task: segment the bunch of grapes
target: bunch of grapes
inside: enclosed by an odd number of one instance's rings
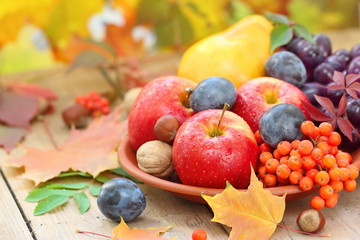
[[[89,92],[89,93],[83,96],[77,96],[75,100],[77,104],[83,105],[92,115],[94,117],[96,117],[102,114],[105,115],[109,113],[110,112],[109,103],[108,99],[102,97],[99,93],[95,92]]]
[[[339,150],[338,147],[341,142],[341,137],[339,133],[335,132],[331,124],[327,122],[322,123],[317,127],[312,121],[304,121],[301,125],[301,130],[305,137],[301,140],[281,141],[274,150],[261,140],[259,133],[254,134],[262,152],[259,157],[260,163],[257,170],[258,176],[263,183],[265,187],[271,187],[287,185],[298,185],[301,190],[306,191],[313,189],[316,184],[320,185],[319,195],[312,198],[310,203],[313,208],[320,210],[325,206],[331,208],[336,205],[338,198],[338,194],[341,190],[352,191],[356,188],[356,179],[359,174],[359,170],[356,166],[352,165],[352,157],[349,153]]]
[[[344,75],[351,74],[360,74],[360,44],[353,46],[351,50],[341,49],[333,52],[331,42],[328,36],[324,34],[317,34],[313,36],[317,44],[313,44],[299,37],[294,38],[285,48],[285,50],[292,52],[298,56],[304,64],[307,74],[307,78],[306,82],[301,88],[304,93],[308,96],[312,104],[324,112],[325,111],[318,103],[314,97],[315,94],[320,96],[327,97],[332,100],[333,104],[337,107],[341,97],[344,93],[344,90],[333,90],[326,88],[334,84],[333,79],[334,71],[342,72]],[[354,99],[345,92],[347,95],[347,113],[349,121],[360,131],[360,99]],[[345,141],[344,146],[351,146],[348,150],[350,151],[356,149],[360,144],[360,137],[353,133],[354,141],[351,143],[347,138],[342,135]],[[360,91],[356,93],[360,98]]]

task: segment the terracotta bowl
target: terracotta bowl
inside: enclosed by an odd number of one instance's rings
[[[118,157],[120,164],[126,172],[140,180],[152,186],[168,191],[177,196],[181,198],[189,200],[195,202],[206,204],[205,200],[201,196],[201,194],[212,196],[222,192],[223,189],[208,188],[192,186],[174,182],[158,178],[144,172],[138,168],[137,164],[136,155],[130,145],[127,136],[126,138],[119,147],[118,152]],[[302,191],[297,187],[299,186],[289,185],[286,186],[267,188],[269,190],[275,195],[281,196],[287,193],[286,201],[290,201],[305,197],[314,193],[318,190],[319,186],[314,187],[311,191]],[[353,153],[353,164],[360,168],[360,149],[359,149]],[[239,191],[246,191],[246,189],[239,189]]]

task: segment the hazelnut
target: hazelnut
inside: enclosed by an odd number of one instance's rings
[[[323,215],[319,210],[313,209],[307,209],[300,213],[296,221],[298,226],[301,231],[312,233],[316,233],[323,229],[323,228],[325,224],[325,219]]]
[[[68,127],[70,127],[73,125],[77,128],[82,128],[86,127],[89,121],[89,113],[85,107],[79,104],[74,104],[64,110],[62,113],[63,120]]]
[[[158,140],[153,140],[155,141],[150,141],[143,144],[137,151],[136,156],[139,168],[143,171],[157,177],[166,179],[172,174],[174,170],[172,160],[172,147],[168,144]]]
[[[170,115],[164,115],[158,119],[154,127],[154,132],[158,139],[165,142],[170,143],[174,140],[176,133],[179,127],[179,123],[177,119],[174,116]]]

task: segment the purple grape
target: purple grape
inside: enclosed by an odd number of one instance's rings
[[[345,61],[340,57],[336,55],[331,55],[325,59],[325,62],[330,64],[334,69],[334,70],[342,72],[342,71],[346,69],[346,65],[347,65]]]
[[[355,99],[351,97],[348,97],[347,100],[347,115],[349,120],[354,126],[358,128],[358,131],[360,131],[360,97],[359,99]]]
[[[301,40],[296,44],[295,49],[295,54],[301,59],[307,69],[308,68],[313,69],[318,65],[324,60],[324,57],[323,50],[318,47],[318,46],[311,43],[305,40]]]
[[[357,44],[354,46],[353,47],[351,50],[351,56],[352,58],[359,57],[360,55],[360,43],[358,44]]]
[[[305,83],[301,89],[307,96],[312,104],[315,106],[319,105],[315,98],[314,95],[318,95],[322,96],[325,88],[325,86],[317,82],[308,82],[310,83]]]
[[[335,106],[337,106],[341,98],[344,93],[344,90],[333,90],[326,88],[324,88],[324,90],[322,94],[322,96],[327,97],[330,99],[331,99]],[[330,86],[335,84],[336,83],[332,82],[328,84],[326,85],[329,86]]]
[[[358,57],[357,57],[351,60],[347,68],[347,73],[350,74],[360,74],[360,56]]]
[[[316,34],[314,37],[314,39],[319,47],[319,48],[323,50],[324,57],[331,55],[332,51],[331,41],[330,40],[328,36],[324,34]]]
[[[296,47],[297,43],[301,40],[301,38],[296,37],[292,39],[286,46],[286,47],[288,51],[296,53],[295,52]]]
[[[334,69],[329,63],[323,62],[315,68],[313,76],[314,77],[314,81],[323,84],[327,84],[331,82],[333,77]]]
[[[335,51],[334,55],[338,56],[338,58],[347,63],[345,64],[348,64],[351,59],[351,52],[345,49],[340,49],[336,51]]]

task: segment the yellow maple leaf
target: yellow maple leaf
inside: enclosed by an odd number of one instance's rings
[[[247,191],[243,192],[237,190],[228,183],[226,189],[220,194],[218,194],[213,197],[202,195],[214,212],[214,217],[212,220],[223,224],[233,228],[229,236],[229,240],[254,239],[269,239],[275,230],[278,223],[282,220],[285,209],[285,200],[286,194],[281,197],[273,195],[269,190],[265,190],[262,183],[257,178],[252,168],[251,181]]]
[[[121,221],[120,224],[113,229],[113,236],[110,240],[137,240],[141,239],[152,240],[167,240],[164,238],[160,237],[160,233],[166,232],[170,227],[170,226],[155,228],[140,229],[136,228],[130,229],[124,220],[121,217]],[[167,239],[168,240],[174,240],[177,238],[173,237],[175,238]]]

